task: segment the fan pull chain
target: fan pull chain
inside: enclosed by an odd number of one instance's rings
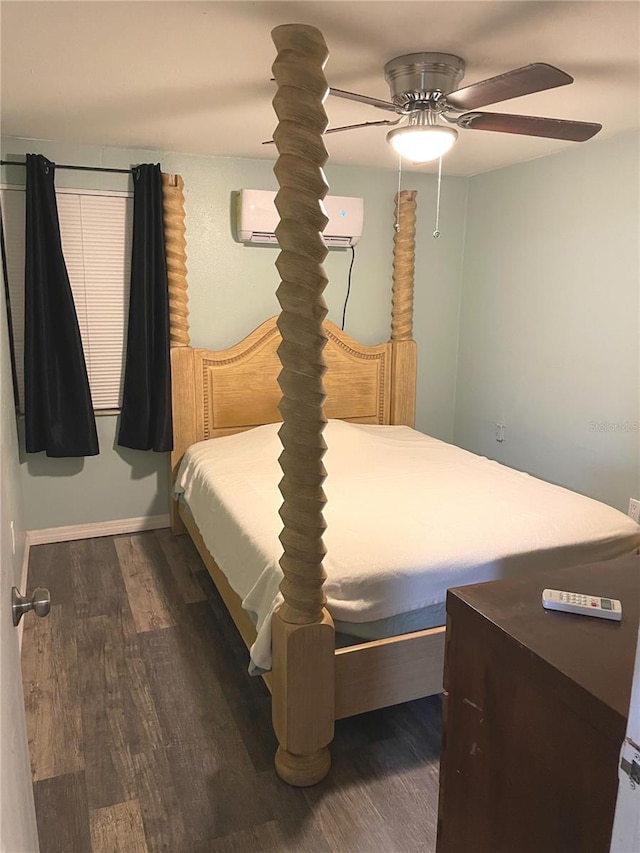
[[[433,233],[433,238],[435,239],[439,238],[441,233],[439,229],[440,206],[441,190],[442,166],[442,157],[439,158],[438,173],[437,195],[436,210],[435,229]]]
[[[400,214],[401,194],[402,163],[402,158],[403,157],[399,156],[398,163],[398,180],[397,197],[396,216],[396,220],[394,225],[394,229],[397,234],[400,230],[399,223]]]

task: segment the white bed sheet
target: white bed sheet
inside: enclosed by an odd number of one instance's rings
[[[450,587],[500,578],[529,567],[541,569],[607,559],[631,552],[640,546],[640,527],[617,509],[401,426],[369,426],[329,420],[325,431],[327,480],[325,586],[329,610],[336,620],[353,623],[383,619],[443,602]],[[282,550],[278,537],[283,525],[277,513],[282,501],[277,485],[280,479],[278,424],[269,424],[242,433],[194,444],[185,455],[176,480],[175,494],[186,502],[213,557],[255,621],[258,637],[250,652],[254,668],[267,671],[271,666],[270,618],[282,600],[278,587],[282,577],[279,562]]]

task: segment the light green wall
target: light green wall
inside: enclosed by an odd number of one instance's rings
[[[25,539],[22,505],[22,489],[18,453],[18,443],[14,413],[15,409],[11,372],[9,344],[6,311],[3,299],[0,315],[0,507],[0,536],[2,544],[0,555],[2,562],[1,572],[11,572],[11,584],[1,586],[3,590],[11,585],[20,586]],[[12,521],[14,526],[15,546],[15,554],[12,549],[11,528]],[[1,606],[8,606],[8,602],[3,601]]]
[[[278,279],[274,264],[278,247],[244,246],[233,241],[231,230],[231,194],[243,188],[277,189],[271,161],[213,158],[147,151],[80,146],[7,138],[2,140],[2,157],[11,158],[29,152],[42,153],[56,162],[121,167],[142,162],[161,162],[164,171],[180,173],[184,178],[192,345],[219,348],[230,346],[279,309],[274,295]],[[466,178],[444,178],[441,208],[441,239],[432,239],[435,198],[435,177],[417,173],[405,173],[403,186],[418,189],[418,231],[416,265],[415,336],[419,345],[419,376],[416,419],[418,428],[445,440],[452,440],[459,312],[467,186]],[[98,418],[101,456],[84,460],[52,460],[39,453],[22,462],[22,474],[27,529],[37,529],[167,512],[167,458],[115,448],[116,418]],[[326,170],[331,193],[365,198],[365,233],[357,247],[346,331],[366,344],[388,339],[392,272],[393,198],[397,188],[396,172],[333,165]],[[331,249],[324,266],[330,281],[325,292],[330,318],[340,324],[351,252]],[[128,177],[59,171],[56,176],[57,186],[126,190]],[[24,169],[4,168],[3,182],[23,183]]]
[[[44,453],[25,454],[23,436],[20,429],[23,491],[26,528],[31,530],[70,525],[157,515],[168,512],[168,455],[142,452],[115,446],[117,418],[112,416],[99,416],[96,420],[100,450],[100,455],[94,457],[59,459],[48,458]]]
[[[629,133],[608,140],[590,142],[551,156],[470,179],[454,436],[460,446],[605,501],[626,511],[629,496],[640,497],[639,438],[639,205],[639,134]],[[495,422],[506,424],[506,439],[502,445],[495,441]]]

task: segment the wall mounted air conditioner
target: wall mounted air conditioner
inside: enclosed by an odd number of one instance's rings
[[[275,230],[279,221],[279,216],[274,203],[276,192],[257,190],[241,190],[237,197],[237,233],[239,241],[250,243],[277,244]],[[363,198],[328,196],[323,201],[329,220],[323,234],[327,247],[344,247],[355,246],[362,234],[364,211]]]

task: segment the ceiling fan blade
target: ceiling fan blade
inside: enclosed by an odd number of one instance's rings
[[[492,113],[471,112],[463,115],[457,120],[458,126],[467,129],[483,130],[581,142],[590,139],[602,129],[602,124],[549,118]]]
[[[360,123],[332,128],[330,126],[325,132],[325,134],[335,133],[345,131],[371,126],[393,126],[398,124],[402,119],[402,117],[395,120],[383,120]]]
[[[350,92],[348,91],[330,87],[329,94],[333,96],[373,106],[382,109],[402,114],[402,110],[392,103],[368,96]],[[270,78],[271,82],[275,82],[275,78]]]
[[[554,66],[544,63],[534,63],[473,84],[446,95],[447,104],[457,110],[472,110],[487,105],[573,83],[572,77]]]
[[[331,87],[329,90],[330,95],[337,97],[362,103],[397,113],[401,111],[395,104],[368,96],[362,95]]]
[[[392,126],[396,125],[401,121],[403,117],[401,117],[395,120],[387,120],[373,121],[331,128],[328,128],[325,132],[325,134],[335,133],[345,131],[372,126]],[[263,141],[261,144],[265,145],[270,144],[275,144],[274,139]]]

